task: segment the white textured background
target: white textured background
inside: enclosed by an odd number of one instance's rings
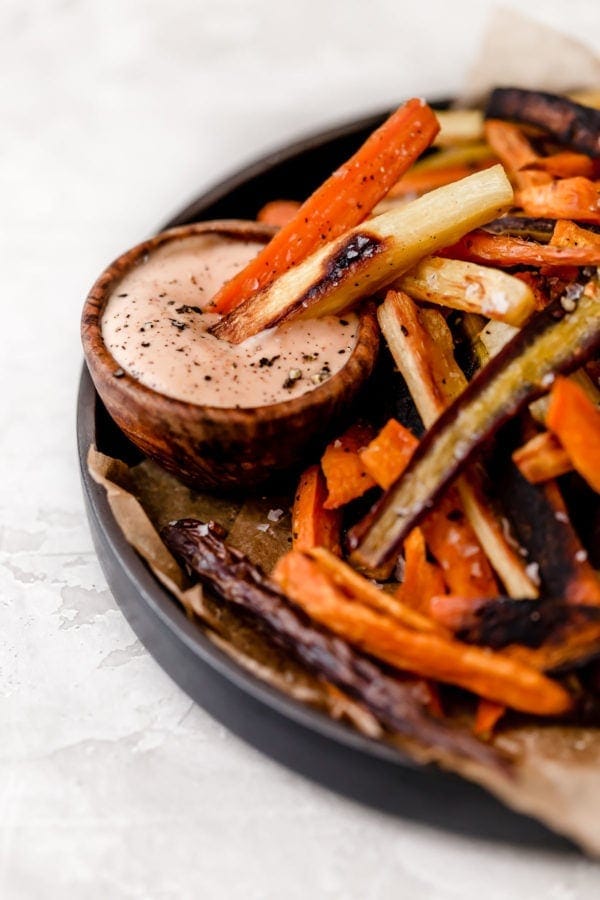
[[[250,0],[2,0],[0,7],[0,249],[2,281],[0,342],[0,898],[188,898],[246,900],[313,898],[516,900],[593,900],[600,892],[600,869],[584,859],[469,840],[371,812],[332,795],[279,768],[225,733],[171,683],[138,643],[113,602],[93,553],[82,507],[74,445],[74,409],[80,361],[78,319],[83,296],[102,267],[121,250],[138,241],[207,185],[265,150],[314,128],[390,104],[411,93],[437,95],[459,90],[492,3],[463,0],[402,3],[397,0]],[[522,4],[531,15],[599,46],[600,16],[596,0],[547,0]]]

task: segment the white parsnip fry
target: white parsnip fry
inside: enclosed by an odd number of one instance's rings
[[[457,165],[475,165],[492,159],[494,155],[493,151],[489,145],[482,141],[477,141],[441,149],[419,159],[408,172],[416,172],[431,171]]]
[[[239,343],[262,330],[295,318],[309,318],[341,313],[360,300],[388,285],[426,256],[440,248],[456,242],[461,236],[498,216],[510,206],[513,200],[513,191],[502,167],[497,165],[433,191],[399,209],[392,209],[351,229],[286,272],[269,286],[238,306],[214,327],[213,334],[232,343]]]
[[[535,310],[535,298],[530,286],[521,280],[500,270],[468,262],[431,256],[424,259],[416,266],[403,275],[394,286],[404,291],[415,299],[425,301],[468,312],[481,314],[489,318],[517,326],[522,325]]]
[[[483,114],[480,110],[463,109],[435,111],[440,125],[440,130],[434,142],[434,146],[445,146],[482,140],[484,135],[484,119]]]

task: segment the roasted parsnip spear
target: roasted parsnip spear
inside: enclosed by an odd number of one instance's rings
[[[437,118],[440,125],[440,130],[434,142],[435,146],[450,146],[479,140],[483,139],[484,119],[481,110],[457,110],[437,111]]]
[[[455,309],[481,314],[489,318],[516,326],[522,325],[535,310],[535,297],[529,285],[517,278],[499,270],[471,263],[437,257],[427,257],[401,277],[395,285],[415,299],[442,305]]]
[[[239,343],[258,332],[294,318],[309,318],[340,313],[361,299],[389,284],[427,255],[460,239],[463,235],[496,217],[513,203],[513,191],[502,168],[498,165],[431,192],[405,206],[377,216],[348,231],[285,273],[268,287],[242,303],[212,328],[215,335],[233,343]]]

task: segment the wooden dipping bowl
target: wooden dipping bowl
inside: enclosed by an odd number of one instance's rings
[[[101,329],[101,320],[106,303],[120,280],[149,253],[168,242],[207,232],[229,238],[268,242],[274,232],[271,227],[250,221],[221,220],[188,225],[163,232],[128,251],[111,264],[96,281],[85,302],[82,318],[82,340],[87,365],[97,391],[111,416],[127,437],[149,457],[193,487],[226,490],[257,485],[301,462],[319,439],[326,438],[344,418],[373,369],[379,344],[378,329],[373,309],[368,309],[360,315],[356,345],[342,369],[327,380],[301,396],[266,406],[240,409],[198,405],[168,397],[144,385],[122,370],[105,346]]]

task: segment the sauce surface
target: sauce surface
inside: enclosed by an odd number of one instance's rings
[[[173,398],[201,405],[229,408],[248,408],[268,405],[303,395],[325,381],[342,368],[356,344],[358,317],[354,314],[293,322],[263,332],[236,346],[213,337],[207,330],[221,318],[209,309],[211,299],[224,282],[229,279],[263,247],[262,243],[208,234],[200,234],[169,242],[153,251],[121,279],[109,298],[102,319],[102,335],[107,348],[120,366],[144,385]]]

